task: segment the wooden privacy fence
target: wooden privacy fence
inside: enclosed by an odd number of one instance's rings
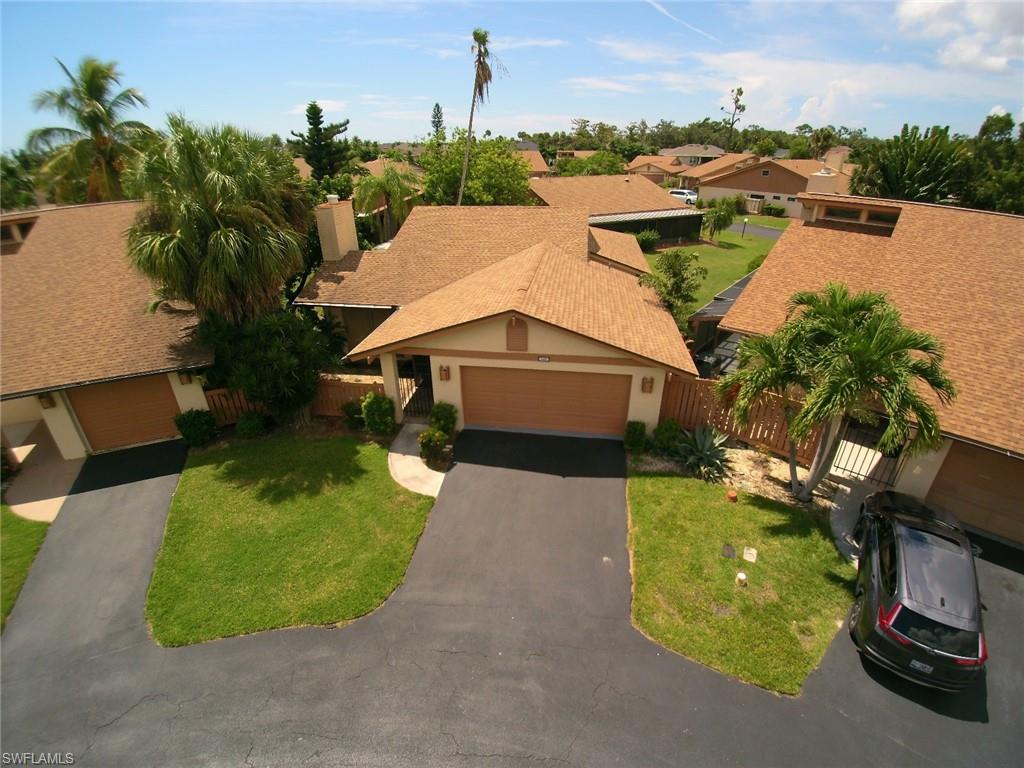
[[[311,406],[311,413],[315,416],[340,416],[345,403],[360,399],[366,394],[372,391],[384,394],[383,377],[336,375],[323,375],[320,380],[317,391]],[[236,423],[240,415],[246,412],[260,410],[258,406],[248,402],[241,391],[222,388],[205,390],[204,393],[210,410],[214,416],[216,424],[221,427]]]
[[[718,400],[715,390],[717,380],[697,379],[675,375],[665,382],[659,421],[671,419],[677,421],[683,428],[691,430],[703,426],[711,426],[751,446],[764,446],[780,456],[788,457],[788,444],[785,420],[780,397],[770,394],[751,409],[747,426],[742,426],[736,423],[726,406]],[[800,463],[807,464],[811,462],[821,436],[820,430],[816,430],[809,438],[797,444],[797,458]]]

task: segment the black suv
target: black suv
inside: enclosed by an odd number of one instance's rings
[[[930,509],[913,497],[888,490],[867,496],[861,508],[861,516],[853,533],[861,550],[855,597],[848,621],[851,635],[861,654],[901,676],[921,684],[947,691],[959,691],[971,683],[985,666],[987,655],[980,613],[980,603],[972,546],[959,522],[950,515]]]

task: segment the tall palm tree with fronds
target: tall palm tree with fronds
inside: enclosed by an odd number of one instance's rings
[[[466,143],[456,205],[461,205],[468,171],[472,144],[475,111],[477,104],[486,101],[493,76],[491,65],[491,54],[489,48],[489,32],[477,27],[473,32],[473,43],[471,50],[474,56],[474,80]]]
[[[389,240],[394,236],[408,214],[413,203],[419,194],[418,188],[420,181],[416,174],[398,165],[384,161],[382,174],[378,176],[368,175],[361,177],[355,186],[353,201],[357,211],[366,214],[373,214],[379,211],[379,216],[372,216],[380,240]]]
[[[124,199],[121,177],[127,166],[138,157],[140,150],[155,139],[155,133],[142,122],[122,119],[123,113],[131,107],[145,106],[147,102],[136,88],[120,88],[121,75],[115,62],[102,62],[94,58],[82,58],[75,73],[58,60],[59,65],[68,79],[68,85],[58,89],[42,91],[34,99],[35,109],[52,109],[69,120],[74,127],[55,126],[37,129],[28,136],[29,150],[53,152],[42,170],[52,177],[58,190],[72,186],[75,180],[86,179],[86,198],[88,202],[95,202]]]
[[[775,356],[753,354],[750,341],[736,371],[723,378],[719,391],[731,394],[736,404],[751,403],[768,391],[779,393],[796,387],[804,392],[802,404],[787,424],[791,446],[821,428],[823,432],[806,480],[795,495],[806,502],[829,470],[838,447],[841,426],[847,416],[870,422],[884,414],[888,421],[877,447],[886,454],[904,448],[911,454],[937,449],[942,441],[938,413],[922,392],[930,390],[937,402],[948,405],[955,398],[957,389],[943,368],[944,351],[940,342],[931,334],[906,327],[898,310],[877,293],[852,294],[842,285],[830,284],[820,293],[797,293],[790,299],[791,316],[776,334],[780,346]]]
[[[865,160],[855,170],[851,179],[851,193],[857,195],[929,203],[939,203],[959,193],[969,157],[963,142],[950,136],[948,127],[934,126],[921,133],[917,126],[904,125],[899,135],[879,143],[868,151]]]
[[[132,185],[142,192],[147,205],[128,234],[128,253],[135,266],[158,284],[157,302],[174,299],[192,304],[202,319],[217,315],[231,323],[243,323],[279,306],[283,283],[302,267],[302,242],[310,217],[308,196],[286,152],[269,146],[262,138],[228,126],[198,128],[179,116],[169,117],[169,136],[159,147],[147,153],[129,178]]]

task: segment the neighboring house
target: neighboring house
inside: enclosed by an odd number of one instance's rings
[[[527,162],[530,168],[530,178],[538,178],[550,175],[550,168],[539,151],[535,149],[521,149],[516,152],[520,156]]]
[[[201,386],[191,372],[212,362],[212,354],[198,347],[190,336],[197,319],[189,309],[162,306],[152,313],[146,312],[155,292],[152,284],[128,263],[125,234],[141,207],[136,201],[62,207],[2,216],[3,243],[0,259],[2,277],[0,394],[5,437],[16,443],[43,420],[64,459],[78,458],[91,453],[179,436],[173,419],[181,410],[208,408]]]
[[[721,157],[727,153],[721,148],[713,145],[699,144],[688,144],[678,147],[662,149],[657,153],[661,156],[679,158],[680,162],[689,165],[699,165]]]
[[[422,170],[415,166],[405,161],[394,160],[386,157],[378,157],[377,159],[365,162],[361,164],[367,171],[371,175],[379,177],[383,175],[385,167],[392,166],[398,170],[405,173],[409,173],[417,177],[422,177]]]
[[[515,142],[514,141],[515,148],[519,150],[528,150],[539,151],[539,144],[536,142],[528,140],[520,140]]]
[[[593,436],[621,437],[627,420],[640,420],[653,429],[658,420],[666,375],[696,376],[696,369],[672,317],[637,276],[649,270],[633,236],[589,227],[584,209],[534,206],[458,207],[416,207],[387,251],[357,251],[350,205],[343,201],[317,207],[325,261],[295,303],[322,307],[346,326],[352,359],[379,359],[387,393],[396,401],[397,418],[423,413],[433,401],[451,402],[459,408],[459,427],[546,431]]]
[[[801,193],[817,193],[844,194],[848,192],[851,176],[849,172],[834,169],[817,160],[779,160],[766,158],[727,172],[714,175],[703,180],[700,186],[700,196],[703,201],[731,197],[741,194],[745,197],[785,208],[786,215],[794,218],[802,216],[803,207],[797,197]]]
[[[699,191],[705,179],[750,165],[759,162],[760,158],[756,154],[750,153],[727,153],[718,158],[696,166],[690,166],[676,177],[676,181],[679,187],[691,189]]]
[[[606,175],[602,176],[553,177],[530,180],[532,192],[548,206],[585,208],[588,212],[590,225],[622,232],[637,232],[648,229],[658,230],[664,240],[698,240],[704,213],[685,204],[654,183],[640,175]]]
[[[596,154],[597,150],[556,150],[556,162],[558,159],[577,158],[587,158]]]
[[[677,181],[686,171],[690,170],[692,166],[682,163],[679,158],[659,155],[637,155],[626,167],[626,173],[632,175],[639,175],[659,185],[667,180]]]
[[[827,281],[843,281],[854,291],[883,290],[902,314],[908,326],[933,333],[945,346],[945,366],[959,392],[951,407],[937,406],[944,438],[941,450],[918,457],[900,458],[892,485],[954,513],[974,529],[1024,544],[1024,384],[1024,315],[1024,287],[1019,272],[1024,260],[1024,217],[939,206],[835,195],[800,194],[805,220],[792,222],[720,324],[722,328],[741,334],[768,334],[785,321],[788,299],[794,292],[821,289]],[[884,458],[874,454],[880,467]]]
[[[308,180],[312,178],[312,168],[304,157],[293,157],[293,164],[299,172],[300,177],[304,180]]]
[[[394,142],[392,143],[382,143],[379,145],[381,153],[394,152],[398,152],[404,157],[410,157],[417,162],[422,155],[425,149],[424,144],[404,142]]]

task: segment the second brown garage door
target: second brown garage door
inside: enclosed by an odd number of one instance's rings
[[[76,416],[94,452],[174,437],[179,435],[173,420],[180,411],[166,374],[160,374],[92,385],[68,390],[68,394]]]
[[[625,375],[463,366],[460,370],[464,419],[467,426],[538,430],[614,436],[623,436],[630,399],[631,376]]]

